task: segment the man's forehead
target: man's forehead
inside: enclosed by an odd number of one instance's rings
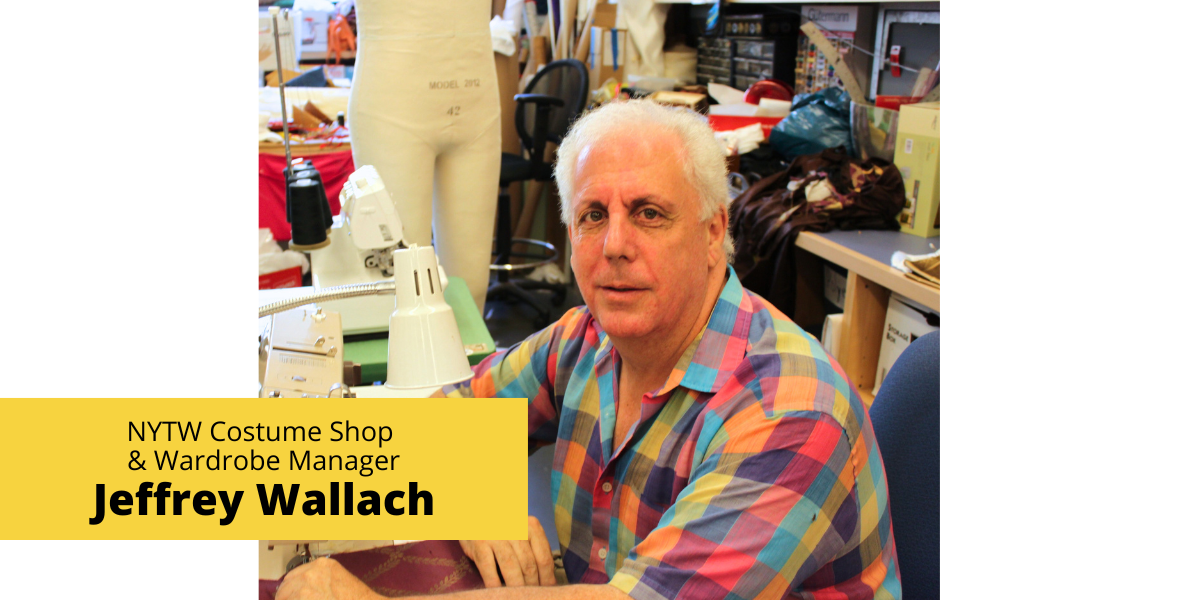
[[[575,173],[578,178],[585,166],[595,169],[599,167],[606,171],[611,170],[632,170],[645,166],[648,159],[658,159],[654,161],[682,167],[681,141],[676,134],[658,125],[639,129],[629,126],[619,127],[603,133],[582,148],[575,163]]]
[[[677,134],[668,130],[623,132],[619,135],[600,136],[581,150],[576,163],[574,188],[568,211],[574,213],[591,206],[605,205],[610,201],[618,201],[631,207],[643,200],[653,201],[668,209],[700,208],[700,197],[684,170],[682,143]]]

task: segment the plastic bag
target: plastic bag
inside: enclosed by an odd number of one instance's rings
[[[875,106],[859,104],[851,102],[852,115],[850,121],[857,150],[855,156],[863,158],[879,158],[892,162],[895,152],[895,147],[898,131],[899,111]]]
[[[309,263],[307,258],[304,254],[291,250],[282,250],[273,237],[270,230],[266,228],[259,228],[259,276],[298,266],[301,267],[301,272],[305,274],[309,272]]]
[[[790,161],[800,155],[816,154],[826,149],[842,146],[853,150],[853,138],[850,125],[850,96],[842,89],[828,88],[819,92],[799,96],[793,104],[791,113],[772,129],[769,143],[778,150]]]

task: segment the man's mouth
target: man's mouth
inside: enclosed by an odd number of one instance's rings
[[[603,285],[599,286],[603,291],[620,293],[623,292],[633,292],[642,291],[648,288],[639,287],[623,284],[613,284],[611,285]]]

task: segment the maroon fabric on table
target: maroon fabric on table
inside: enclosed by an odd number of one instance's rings
[[[393,546],[333,555],[335,559],[350,572],[361,579],[377,593],[389,597],[443,593],[484,588],[483,580],[471,560],[466,557],[457,541],[428,541],[400,546]],[[273,600],[279,584],[278,580],[259,580],[259,600]]]
[[[279,241],[291,239],[291,228],[286,217],[286,196],[283,170],[286,165],[285,156],[259,153],[259,228],[269,228],[274,238]],[[314,167],[320,174],[333,215],[340,215],[340,206],[339,195],[343,185],[354,170],[354,166],[351,150],[303,157],[312,161]]]

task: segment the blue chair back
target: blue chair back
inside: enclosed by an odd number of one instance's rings
[[[917,339],[902,353],[888,373],[869,411],[888,482],[890,510],[904,600],[939,599],[940,489],[939,414],[940,408],[940,330]]]

